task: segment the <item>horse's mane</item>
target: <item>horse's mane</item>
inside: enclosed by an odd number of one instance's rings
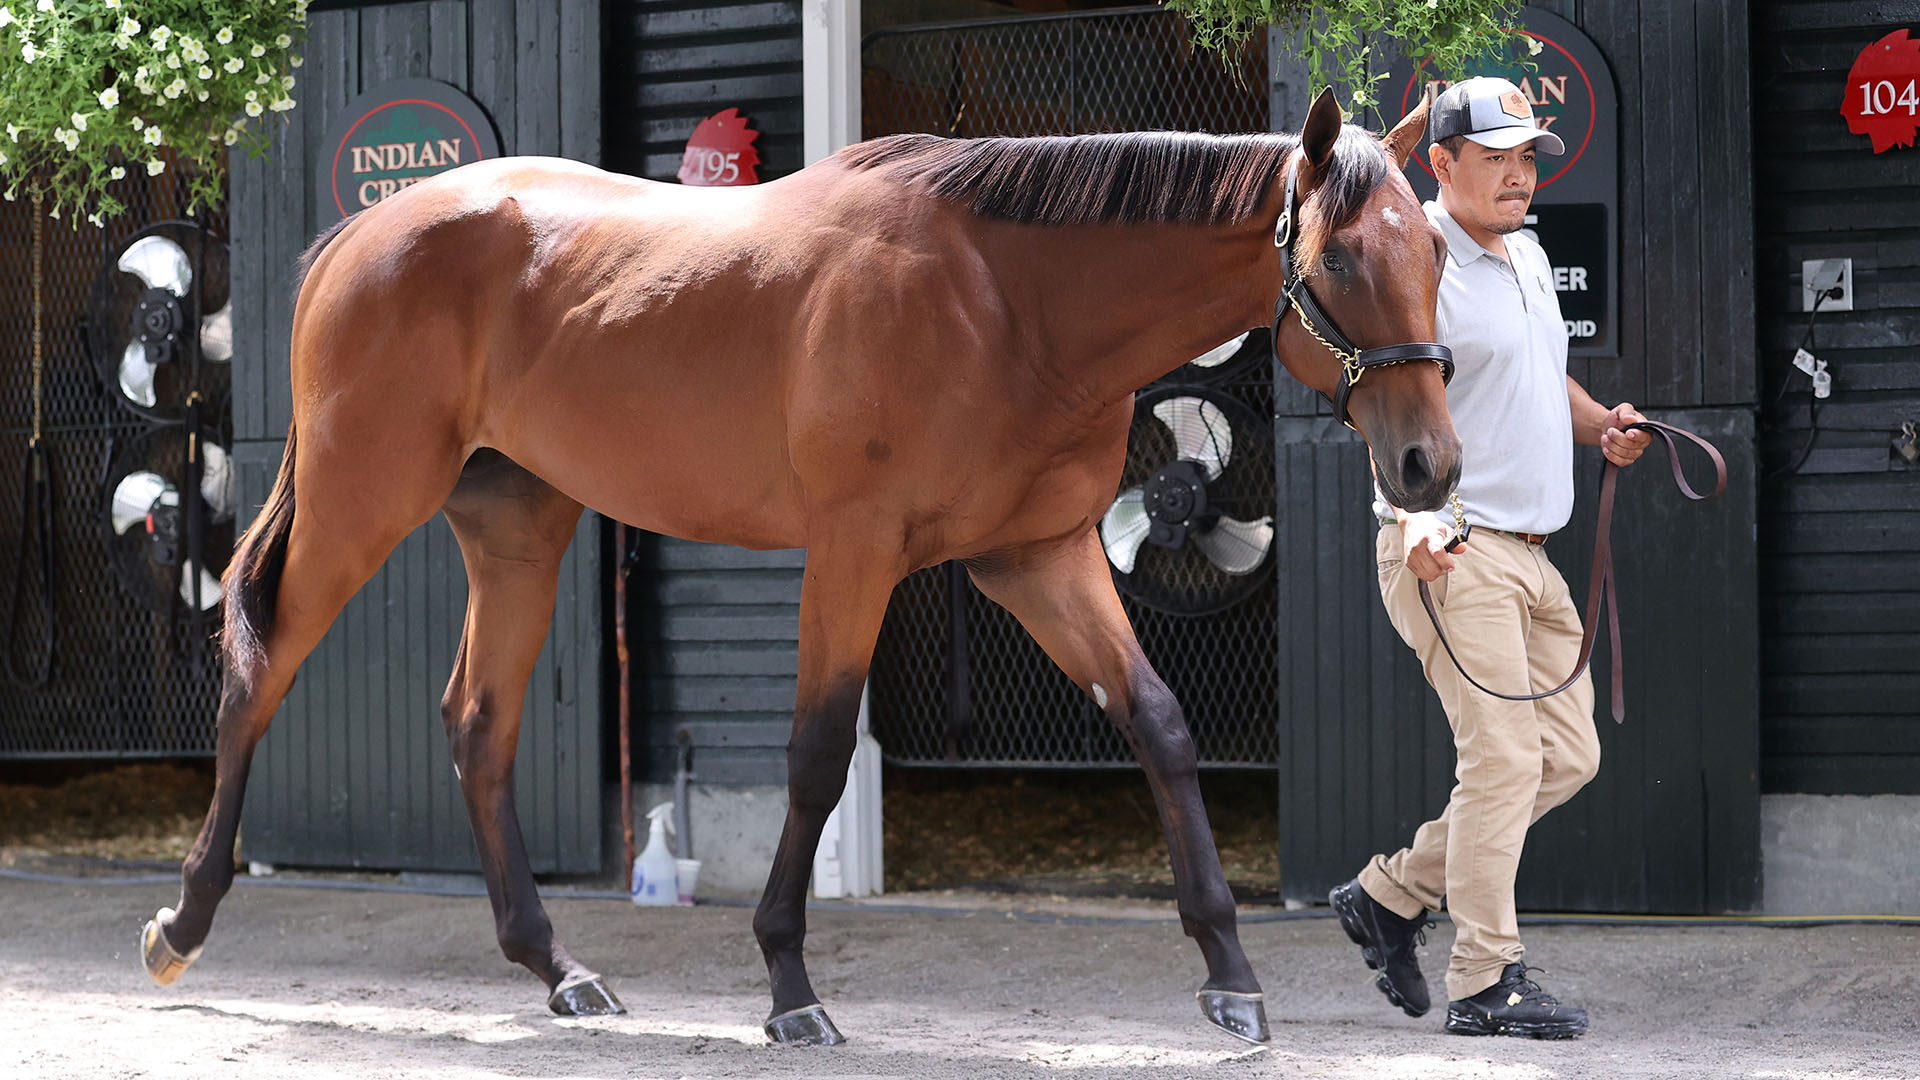
[[[1096,135],[962,139],[910,134],[878,138],[843,149],[838,160],[853,170],[887,169],[895,179],[924,185],[933,195],[963,203],[976,215],[1019,223],[1046,225],[1161,223],[1226,224],[1249,220],[1277,183],[1286,157],[1299,143],[1294,134],[1216,135],[1176,132],[1129,132]],[[1314,266],[1329,234],[1349,222],[1392,169],[1376,136],[1348,125],[1337,139],[1328,172],[1303,209],[1297,260],[1303,271]]]

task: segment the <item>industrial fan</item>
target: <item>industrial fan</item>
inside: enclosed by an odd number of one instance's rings
[[[88,300],[86,338],[99,378],[115,400],[147,421],[183,422],[195,405],[209,413],[222,408],[231,381],[232,327],[226,244],[216,235],[186,221],[162,221],[142,229],[110,255],[96,275]]]
[[[178,425],[155,427],[134,436],[112,460],[104,487],[105,540],[113,573],[123,590],[149,609],[164,616],[183,609],[192,621],[219,605],[222,593],[220,575],[234,546],[234,477],[228,453],[203,430],[190,439],[188,428]]]
[[[1268,366],[1271,360],[1270,333],[1265,327],[1248,331],[1195,358],[1165,378],[1164,382],[1216,386],[1266,380],[1272,378]]]
[[[1177,615],[1199,615],[1223,610],[1260,588],[1273,546],[1274,458],[1269,428],[1249,406],[1228,393],[1206,386],[1166,385],[1139,394],[1119,494],[1099,527],[1119,591],[1149,608]]]

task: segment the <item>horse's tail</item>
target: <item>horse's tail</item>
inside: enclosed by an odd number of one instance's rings
[[[239,541],[223,576],[224,600],[224,629],[222,645],[229,672],[251,689],[265,661],[265,641],[272,627],[281,576],[284,568],[295,511],[296,427],[290,425],[279,473],[265,505]]]
[[[224,630],[221,643],[229,671],[251,689],[265,660],[265,641],[272,628],[280,580],[284,568],[295,511],[295,467],[297,452],[297,425],[290,423],[281,466],[266,504],[238,542],[224,575]],[[296,302],[306,279],[322,250],[347,226],[350,216],[325,229],[301,254],[295,268],[293,294]]]

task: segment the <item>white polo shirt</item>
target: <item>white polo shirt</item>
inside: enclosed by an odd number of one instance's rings
[[[1568,524],[1573,506],[1573,439],[1566,375],[1568,341],[1547,256],[1537,242],[1519,231],[1504,237],[1511,262],[1482,248],[1434,201],[1424,209],[1448,241],[1447,263],[1438,293],[1437,340],[1451,348],[1456,372],[1447,389],[1448,407],[1464,450],[1458,491],[1470,524],[1515,532],[1551,534]],[[1387,521],[1394,517],[1376,488],[1374,511]]]

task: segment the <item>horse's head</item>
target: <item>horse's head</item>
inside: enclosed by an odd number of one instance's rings
[[[1410,510],[1437,509],[1457,483],[1461,447],[1446,408],[1445,381],[1451,374],[1451,354],[1434,343],[1437,292],[1445,258],[1445,240],[1429,222],[1400,169],[1424,132],[1428,106],[1424,103],[1382,139],[1344,124],[1331,92],[1322,92],[1304,124],[1298,148],[1288,162],[1275,240],[1283,292],[1276,305],[1275,352],[1297,380],[1332,399],[1337,417],[1355,427],[1368,442],[1382,490],[1395,505]]]

